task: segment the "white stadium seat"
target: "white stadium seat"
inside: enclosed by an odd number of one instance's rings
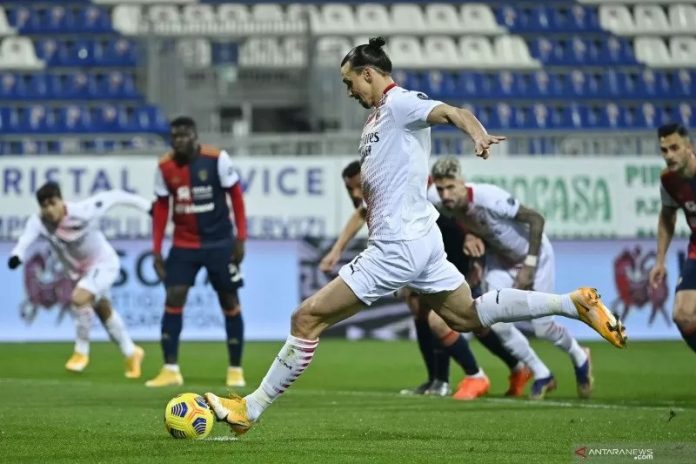
[[[0,69],[26,69],[28,70],[44,68],[44,63],[37,58],[33,43],[28,37],[5,37],[0,44]]]
[[[601,5],[599,9],[599,21],[602,28],[616,34],[631,34],[636,30],[633,18],[627,6],[621,5]]]
[[[641,62],[653,67],[661,67],[670,66],[672,62],[670,54],[666,44],[661,38],[647,37],[639,37],[635,39],[634,48],[636,59]]]
[[[0,36],[13,35],[17,32],[9,24],[4,8],[0,5]]]
[[[405,69],[414,68],[422,68],[426,66],[422,48],[420,42],[416,37],[406,36],[399,36],[391,38],[385,47],[395,68]]]
[[[477,34],[495,34],[504,32],[505,29],[499,26],[492,10],[489,5],[473,3],[462,4],[461,11],[462,25],[464,33]]]
[[[696,5],[684,5],[680,4],[678,5],[671,5],[669,8],[669,12],[670,28],[673,33],[680,33],[693,34],[696,29]]]
[[[120,33],[127,35],[137,34],[139,30],[142,19],[142,8],[138,5],[126,5],[120,4],[115,6],[112,12],[111,17],[113,28]]]
[[[636,30],[642,34],[645,33],[668,34],[670,31],[670,27],[665,12],[661,6],[655,5],[637,5],[634,9],[634,22]]]
[[[472,36],[464,36],[459,41],[459,47],[462,60],[462,65],[465,67],[496,67],[496,63],[494,61],[494,55],[492,46],[490,42],[486,37]]]
[[[524,68],[538,68],[541,66],[539,62],[531,57],[527,44],[521,37],[512,35],[506,35],[495,38],[494,49],[494,55],[499,67]]]
[[[424,58],[427,66],[438,68],[450,68],[461,67],[462,63],[459,51],[453,39],[449,37],[437,36],[425,37],[423,48]]]
[[[250,21],[250,14],[248,9],[245,5],[237,4],[221,4],[217,10],[218,21],[224,24],[229,23],[240,23]]]
[[[280,5],[276,4],[256,4],[251,7],[251,17],[256,21],[264,21],[268,22],[273,21],[285,21],[285,15]]]
[[[674,37],[670,39],[670,50],[673,65],[677,66],[696,67],[696,38],[692,37]]]
[[[203,38],[187,39],[178,39],[176,46],[177,54],[184,65],[191,69],[206,69],[210,67],[212,63],[212,48],[209,40]]]
[[[148,8],[147,15],[148,18],[151,23],[157,25],[172,26],[180,24],[181,19],[178,7],[175,5],[154,5]]]
[[[319,38],[317,42],[317,61],[322,65],[335,67],[340,61],[354,46],[347,38],[327,36]]]
[[[288,20],[295,21],[310,18],[318,14],[318,9],[316,5],[302,4],[291,4],[287,6],[285,14],[286,14]]]
[[[455,8],[452,4],[438,3],[430,3],[425,6],[425,18],[427,30],[437,33],[454,34],[460,34],[466,32],[463,27],[461,17]]]
[[[392,31],[392,22],[385,6],[380,4],[372,3],[358,4],[355,10],[355,33],[375,33],[376,30],[386,34]]]
[[[301,37],[285,37],[280,44],[280,50],[282,54],[282,65],[290,67],[299,67],[305,64],[307,60],[307,42],[305,38]]]
[[[322,35],[325,34],[336,34],[337,31],[349,35],[355,31],[355,21],[352,9],[349,5],[343,4],[325,4],[321,8],[316,16],[312,15],[311,28],[314,33]]]
[[[210,25],[216,22],[217,18],[212,6],[205,4],[184,5],[181,15],[183,22],[189,24],[193,24],[197,23],[201,24]]]
[[[239,63],[240,67],[282,67],[282,54],[277,39],[273,38],[251,38],[246,40],[240,48]]]
[[[427,27],[422,9],[419,5],[413,4],[393,4],[391,10],[391,29],[393,32],[405,34],[423,32],[427,32]],[[438,31],[433,31],[431,32],[435,33]]]

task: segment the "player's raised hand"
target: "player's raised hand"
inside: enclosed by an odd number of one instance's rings
[[[341,253],[337,252],[336,253],[333,249],[323,257],[319,264],[320,271],[327,273],[333,271],[340,258]]]
[[[474,139],[475,149],[475,155],[484,159],[488,158],[490,154],[490,147],[501,142],[507,138],[505,136],[501,136],[486,134]]]
[[[653,266],[649,273],[649,280],[650,284],[653,288],[657,288],[664,280],[666,276],[666,269],[664,265],[658,263]]]
[[[161,254],[154,253],[154,259],[153,266],[156,274],[160,280],[164,280],[166,275],[165,266],[164,260]]]

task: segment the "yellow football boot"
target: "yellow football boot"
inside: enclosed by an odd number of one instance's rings
[[[155,378],[149,380],[144,384],[148,387],[160,387],[175,386],[179,386],[183,385],[183,378],[180,372],[169,369],[163,366],[159,373]]]
[[[140,347],[136,345],[133,354],[125,359],[125,377],[133,379],[139,378],[141,375],[141,365],[145,354],[144,350]]]
[[[240,367],[228,367],[226,379],[226,386],[231,387],[245,387],[246,383],[244,378],[243,369]]]
[[[75,351],[67,362],[66,361],[65,368],[69,371],[79,373],[83,371],[87,366],[89,362],[89,358],[88,355],[82,354]]]
[[[204,394],[206,400],[216,415],[218,421],[226,421],[235,435],[241,435],[247,432],[252,427],[252,421],[248,418],[246,400],[239,396],[233,395],[229,398],[223,398],[211,393]]]
[[[581,320],[598,332],[601,336],[618,348],[623,348],[627,341],[627,337],[625,328],[620,320],[612,314],[610,310],[603,304],[596,289],[583,287],[571,293],[570,296],[575,306]]]

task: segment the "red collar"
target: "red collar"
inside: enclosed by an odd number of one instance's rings
[[[384,95],[385,95],[392,89],[398,86],[397,85],[397,84],[393,82],[390,84],[384,89],[383,94]]]

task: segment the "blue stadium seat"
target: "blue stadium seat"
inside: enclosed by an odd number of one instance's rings
[[[105,99],[139,99],[141,97],[136,88],[133,75],[119,71],[112,71],[107,73],[95,76],[96,96]]]
[[[116,133],[123,132],[127,129],[126,117],[119,107],[111,104],[105,104],[97,108],[92,109],[90,116],[93,132],[104,133]]]
[[[97,49],[97,56],[95,63],[100,66],[108,66],[131,67],[137,65],[136,49],[135,44],[128,39],[118,38],[98,44]]]
[[[563,92],[563,88],[562,81],[557,74],[549,74],[546,70],[541,70],[533,73],[529,78],[528,82],[525,84],[529,97],[537,99],[548,98],[557,98],[562,96]]]
[[[14,121],[16,122],[15,131],[13,132],[22,133],[27,133],[36,134],[53,132],[53,121],[50,120],[48,109],[44,106],[40,105],[33,105],[17,109],[17,117]]]
[[[14,73],[9,72],[0,73],[0,100],[9,100],[20,99],[26,92],[23,88],[23,84],[21,78]]]
[[[68,105],[68,106],[57,109],[55,117],[54,131],[61,133],[88,133],[92,129],[89,117],[89,113],[87,109],[83,107],[75,105]]]
[[[507,99],[514,98],[518,98],[523,94],[525,90],[522,78],[518,73],[507,71],[503,71],[490,76],[490,79],[485,79],[491,83],[486,86],[489,90],[485,96],[498,99],[501,98]]]
[[[623,108],[614,102],[610,102],[605,104],[593,107],[589,109],[588,121],[588,125],[590,128],[611,129],[621,129],[626,128],[626,118]]]
[[[431,71],[421,75],[421,80],[419,89],[426,93],[430,98],[437,99],[444,99],[457,98],[459,95],[457,83],[451,72]]]
[[[600,25],[596,8],[582,6],[580,5],[573,5],[571,6],[560,6],[551,8],[550,22],[553,30],[567,32],[571,33],[576,32],[588,32],[601,31],[602,29]]]
[[[456,83],[458,95],[462,98],[466,98],[475,97],[485,92],[483,85],[481,74],[477,72],[463,71],[456,74],[454,78]]]
[[[135,132],[147,132],[165,134],[169,132],[168,122],[158,107],[151,105],[144,105],[135,109],[132,121],[128,128]]]
[[[101,33],[113,32],[110,15],[107,10],[94,6],[89,6],[79,11],[77,25],[82,32]]]
[[[37,28],[43,33],[55,33],[74,32],[80,29],[79,24],[74,16],[73,12],[69,9],[59,5],[46,9],[33,9],[31,14],[37,17]]]

